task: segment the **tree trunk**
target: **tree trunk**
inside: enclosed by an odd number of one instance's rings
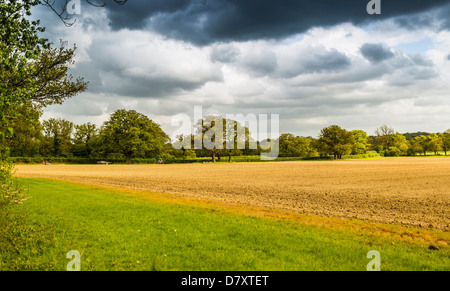
[[[216,160],[215,153],[212,153],[212,161],[214,164]]]
[[[127,164],[131,164],[131,154],[126,154],[126,162]]]
[[[228,162],[231,162],[231,154],[229,154]]]

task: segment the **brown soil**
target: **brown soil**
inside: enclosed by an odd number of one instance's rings
[[[204,199],[229,203],[234,203],[299,213],[360,220],[417,227],[448,232],[450,228],[450,158],[405,158],[347,161],[242,163],[154,165],[21,165],[17,166],[16,176],[60,179],[112,187],[172,194],[184,197]]]

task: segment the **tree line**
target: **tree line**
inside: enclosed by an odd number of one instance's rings
[[[373,135],[368,135],[364,130],[353,130],[349,131],[336,125],[332,125],[322,129],[317,139],[309,137],[300,137],[289,134],[282,134],[279,140],[280,152],[280,156],[324,156],[331,155],[335,159],[341,159],[343,155],[356,155],[365,154],[369,151],[374,151],[383,156],[414,156],[418,154],[427,155],[427,151],[436,154],[443,151],[446,156],[450,146],[450,129],[442,133],[421,133],[417,135],[408,133],[404,134],[397,132],[392,128],[386,125],[377,128]]]
[[[172,141],[159,125],[146,116],[133,110],[119,109],[110,115],[109,119],[100,126],[90,123],[86,123],[78,125],[68,120],[51,118],[40,123],[38,115],[34,116],[34,127],[30,128],[27,122],[18,122],[13,125],[12,132],[6,139],[6,143],[12,157],[53,157],[103,159],[122,159],[130,164],[132,158],[161,159],[194,159],[198,157],[211,157],[213,162],[224,157],[231,161],[233,156],[252,155],[259,155],[268,149],[261,146],[261,142],[251,140],[251,134],[247,127],[235,121],[220,119],[223,127],[223,146],[211,148],[202,147],[198,148],[174,146],[179,143],[188,141],[188,145],[193,145],[197,136],[204,139],[214,124],[206,117],[195,125],[197,134],[189,136],[178,136],[178,140]],[[401,134],[390,127],[385,125],[378,128],[373,135],[368,135],[364,130],[346,130],[335,124],[322,129],[317,138],[297,136],[290,133],[284,133],[274,140],[269,140],[271,146],[278,146],[277,152],[279,157],[300,157],[304,158],[325,157],[331,156],[335,159],[340,159],[345,155],[359,155],[374,151],[383,156],[413,156],[419,154],[426,155],[429,151],[436,155],[442,151],[446,156],[450,146],[450,130],[440,133]],[[239,140],[237,133],[239,128],[244,128],[245,135]],[[234,131],[227,131],[225,127],[234,124]],[[233,137],[225,136],[226,132],[235,132]],[[231,141],[235,144],[230,148],[224,144]],[[257,147],[250,147],[250,142],[255,142]],[[209,140],[214,141],[215,137],[210,135]],[[238,147],[240,141],[244,146]]]

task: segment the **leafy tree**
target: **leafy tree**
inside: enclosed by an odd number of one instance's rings
[[[72,149],[73,155],[80,157],[90,157],[96,144],[95,139],[98,135],[99,131],[96,125],[89,123],[79,125],[75,125],[75,131],[73,140],[74,144]]]
[[[43,138],[42,131],[42,126],[39,120],[40,116],[40,112],[35,110],[30,110],[26,106],[18,107],[18,109],[21,115],[27,115],[26,119],[24,118],[16,119],[12,126],[13,130],[12,134],[6,138],[6,147],[9,148],[11,156],[21,157],[32,156],[37,156],[41,154],[41,147]]]
[[[384,151],[388,150],[391,145],[391,136],[395,133],[394,129],[386,125],[384,125],[376,129],[375,134],[374,145],[378,152]]]
[[[36,89],[33,95],[30,96],[30,99],[42,107],[54,104],[62,104],[64,100],[72,97],[87,89],[88,83],[81,77],[75,78],[68,72],[71,66],[74,65],[74,61],[76,46],[72,48],[67,48],[67,43],[61,42],[61,46],[58,48],[53,48],[45,49],[40,55],[37,60],[28,64],[27,69],[29,76],[26,76],[36,84]]]
[[[202,156],[204,152],[212,158],[212,162],[216,162],[216,158],[221,156],[224,152],[225,147],[224,144],[226,139],[225,132],[225,127],[226,121],[222,117],[218,116],[208,115],[202,119],[198,120],[194,127],[194,132],[193,139],[194,147],[199,154],[196,154]],[[201,143],[201,149],[198,148]]]
[[[23,133],[29,130],[36,132],[36,115],[40,113],[40,109],[44,106],[55,103],[60,103],[64,98],[73,96],[77,93],[86,89],[86,84],[79,79],[75,82],[65,78],[68,71],[60,68],[68,67],[73,56],[73,51],[67,51],[63,48],[57,52],[51,49],[49,41],[38,35],[46,29],[39,26],[39,20],[31,21],[27,19],[31,14],[32,7],[41,4],[38,0],[0,1],[0,153],[0,197],[16,195],[22,195],[22,189],[12,178],[13,166],[6,159],[9,154],[8,146],[14,145],[19,134],[14,135],[15,129]],[[82,86],[76,86],[66,90],[70,85],[77,84]],[[61,54],[67,56],[64,58],[57,58]]]
[[[234,120],[228,119],[223,119],[223,125],[225,129],[224,134],[224,155],[228,155],[228,161],[231,162],[232,156],[242,155],[244,150],[251,148],[250,143],[254,142],[250,135],[249,128],[243,125],[239,122]],[[256,147],[256,141],[255,144],[255,149]]]
[[[364,154],[370,146],[369,140],[366,132],[362,130],[353,130],[351,132],[353,136],[354,142],[352,150],[352,154]]]
[[[341,159],[343,155],[351,153],[354,145],[354,139],[352,133],[336,125],[332,125],[322,129],[318,141],[318,151],[326,154],[330,154],[334,156],[334,159]]]
[[[447,154],[447,152],[450,148],[450,129],[449,129],[443,133],[442,133],[438,136],[441,138],[442,142],[442,149],[445,153],[446,156]]]
[[[425,157],[427,151],[429,147],[429,138],[427,137],[428,136],[422,135],[415,138],[422,148],[422,150]]]
[[[279,156],[284,157],[308,157],[311,153],[311,139],[304,137],[297,137],[292,134],[288,133],[280,134],[279,141]]]
[[[391,134],[390,137],[389,143],[389,148],[385,151],[385,155],[388,156],[397,156],[406,155],[408,149],[408,145],[405,136],[400,133],[396,132],[395,134]]]
[[[29,22],[23,15],[31,15],[31,7],[37,4],[37,1],[2,1],[0,4],[0,138],[3,145],[5,136],[11,135],[13,131],[12,125],[19,119],[27,119],[26,109],[31,108],[31,101],[29,97],[36,91],[37,86],[29,76],[28,68],[29,62],[36,60],[42,49],[49,46],[46,40],[39,37],[38,33],[44,30],[38,26],[38,21]]]
[[[40,20],[29,21],[32,8],[39,5],[47,6],[60,17],[64,24],[70,27],[70,16],[66,10],[69,0],[65,0],[64,5],[60,6],[61,3],[53,0],[12,0],[0,2],[0,147],[4,147],[5,137],[13,134],[13,126],[19,119],[28,120],[27,111],[39,110],[36,105],[41,107],[56,103],[60,104],[67,99],[87,89],[87,83],[81,78],[74,79],[67,71],[73,63],[74,54],[76,47],[68,49],[66,43],[61,43],[61,47],[57,49],[53,48],[47,39],[40,37],[40,33],[44,32],[45,28],[40,26]],[[105,4],[96,4],[88,0],[84,2],[97,7],[103,7]],[[128,0],[113,0],[117,4],[125,4]]]
[[[87,83],[80,78],[73,81],[73,77],[68,74],[68,70],[73,63],[75,49],[67,49],[64,44],[58,49],[52,49],[50,43],[38,34],[46,29],[39,26],[39,20],[30,21],[26,18],[31,15],[31,8],[40,4],[40,1],[25,0],[23,1],[1,1],[0,7],[0,142],[4,141],[4,137],[12,134],[14,130],[13,125],[19,121],[23,122],[27,121],[45,106],[57,103],[62,103],[64,99],[71,97],[87,89]]]
[[[65,14],[68,1],[60,13],[55,8],[56,0],[1,0],[0,5],[0,204],[4,205],[7,200],[21,204],[23,196],[23,188],[12,178],[13,166],[7,159],[10,146],[29,144],[34,144],[35,138],[40,132],[36,117],[41,113],[42,107],[60,102],[87,89],[87,84],[82,78],[78,78],[74,81],[72,76],[68,75],[68,69],[73,63],[74,49],[66,49],[63,44],[60,49],[52,49],[48,40],[39,36],[39,32],[44,32],[45,28],[39,26],[40,20],[31,21],[27,18],[31,15],[31,9],[39,4],[48,5],[63,21],[67,26],[69,17]],[[128,0],[113,0],[119,4],[123,4]],[[103,6],[94,4],[87,0],[86,2],[95,6]],[[25,136],[31,139],[17,140]],[[26,151],[33,151],[30,147]]]
[[[47,140],[47,145],[49,145],[48,152],[51,155],[55,157],[67,157],[71,154],[72,140],[72,135],[74,127],[73,123],[67,120],[50,118],[51,119],[43,121],[43,128],[44,136]]]
[[[213,162],[214,162],[224,156],[228,156],[228,160],[231,161],[231,156],[240,155],[242,154],[244,150],[251,148],[250,143],[254,143],[254,147],[257,148],[257,143],[251,139],[249,129],[245,126],[234,120],[224,118],[220,116],[208,115],[202,119],[198,120],[194,127],[194,134],[192,137],[194,148],[196,148],[197,156],[211,156]],[[198,148],[201,143],[201,149]]]
[[[440,138],[438,134],[431,134],[427,136],[428,140],[428,150],[433,151],[436,156],[438,152],[442,150],[443,146],[443,142],[441,138]]]
[[[415,154],[423,152],[423,148],[420,142],[419,141],[419,137],[413,137],[409,142],[407,153],[412,156],[417,155]]]
[[[102,144],[106,153],[122,153],[126,158],[127,163],[131,163],[132,156],[149,157],[156,157],[164,152],[165,144],[169,142],[169,138],[166,133],[162,130],[158,124],[154,122],[146,116],[133,110],[119,109],[113,113],[108,121],[106,121],[100,130],[100,136],[102,140]]]

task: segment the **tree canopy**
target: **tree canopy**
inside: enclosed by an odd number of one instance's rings
[[[319,152],[326,154],[330,154],[334,156],[334,159],[340,159],[343,155],[351,153],[353,147],[354,139],[352,133],[336,125],[332,125],[322,129],[319,138],[318,142],[319,146]]]
[[[249,149],[256,148],[256,142],[251,138],[249,128],[235,120],[224,118],[221,116],[209,115],[197,121],[195,125],[195,134],[191,137],[195,148],[199,151],[207,152],[211,157],[213,162],[215,162],[217,157],[228,156],[231,162],[231,156],[242,154],[244,150]],[[201,148],[197,147],[201,144]]]
[[[67,72],[73,64],[76,46],[70,50],[64,42],[59,48],[52,48],[48,40],[38,35],[46,29],[39,26],[39,20],[31,21],[26,18],[31,15],[31,8],[40,4],[40,1],[29,1],[1,1],[0,6],[0,111],[0,136],[2,141],[9,135],[13,134],[14,129],[13,125],[19,121],[27,121],[34,112],[40,112],[43,107],[53,104],[60,104],[66,99],[86,90],[88,84],[81,78],[75,78]]]
[[[160,155],[164,150],[165,144],[169,142],[169,136],[162,130],[158,124],[154,122],[146,116],[133,110],[119,109],[113,113],[108,121],[106,121],[100,130],[100,136],[106,152],[111,153],[122,153],[126,158],[127,163],[131,163],[131,159],[133,155],[138,156],[144,156],[149,154],[154,157]]]
[[[305,137],[299,137],[289,133],[285,133],[280,135],[278,142],[279,144],[279,156],[284,157],[307,157],[311,155],[316,152],[312,146],[312,139]]]
[[[29,132],[40,128],[39,119],[42,108],[48,105],[59,103],[87,89],[87,83],[81,78],[75,79],[67,72],[73,63],[75,48],[69,49],[62,43],[60,48],[52,48],[51,43],[39,35],[46,30],[40,26],[40,20],[30,21],[31,8],[44,2],[37,0],[11,0],[0,2],[0,178],[1,182],[0,201],[5,197],[12,197],[14,193],[20,193],[20,187],[11,179],[13,166],[7,161],[10,151],[8,147],[14,145],[26,150],[26,143],[34,144],[31,149],[35,150],[36,140],[40,137]],[[54,146],[59,146],[58,139],[54,139]],[[19,134],[14,134],[17,129]],[[26,151],[31,151],[29,146]],[[17,143],[18,138],[21,142]]]

